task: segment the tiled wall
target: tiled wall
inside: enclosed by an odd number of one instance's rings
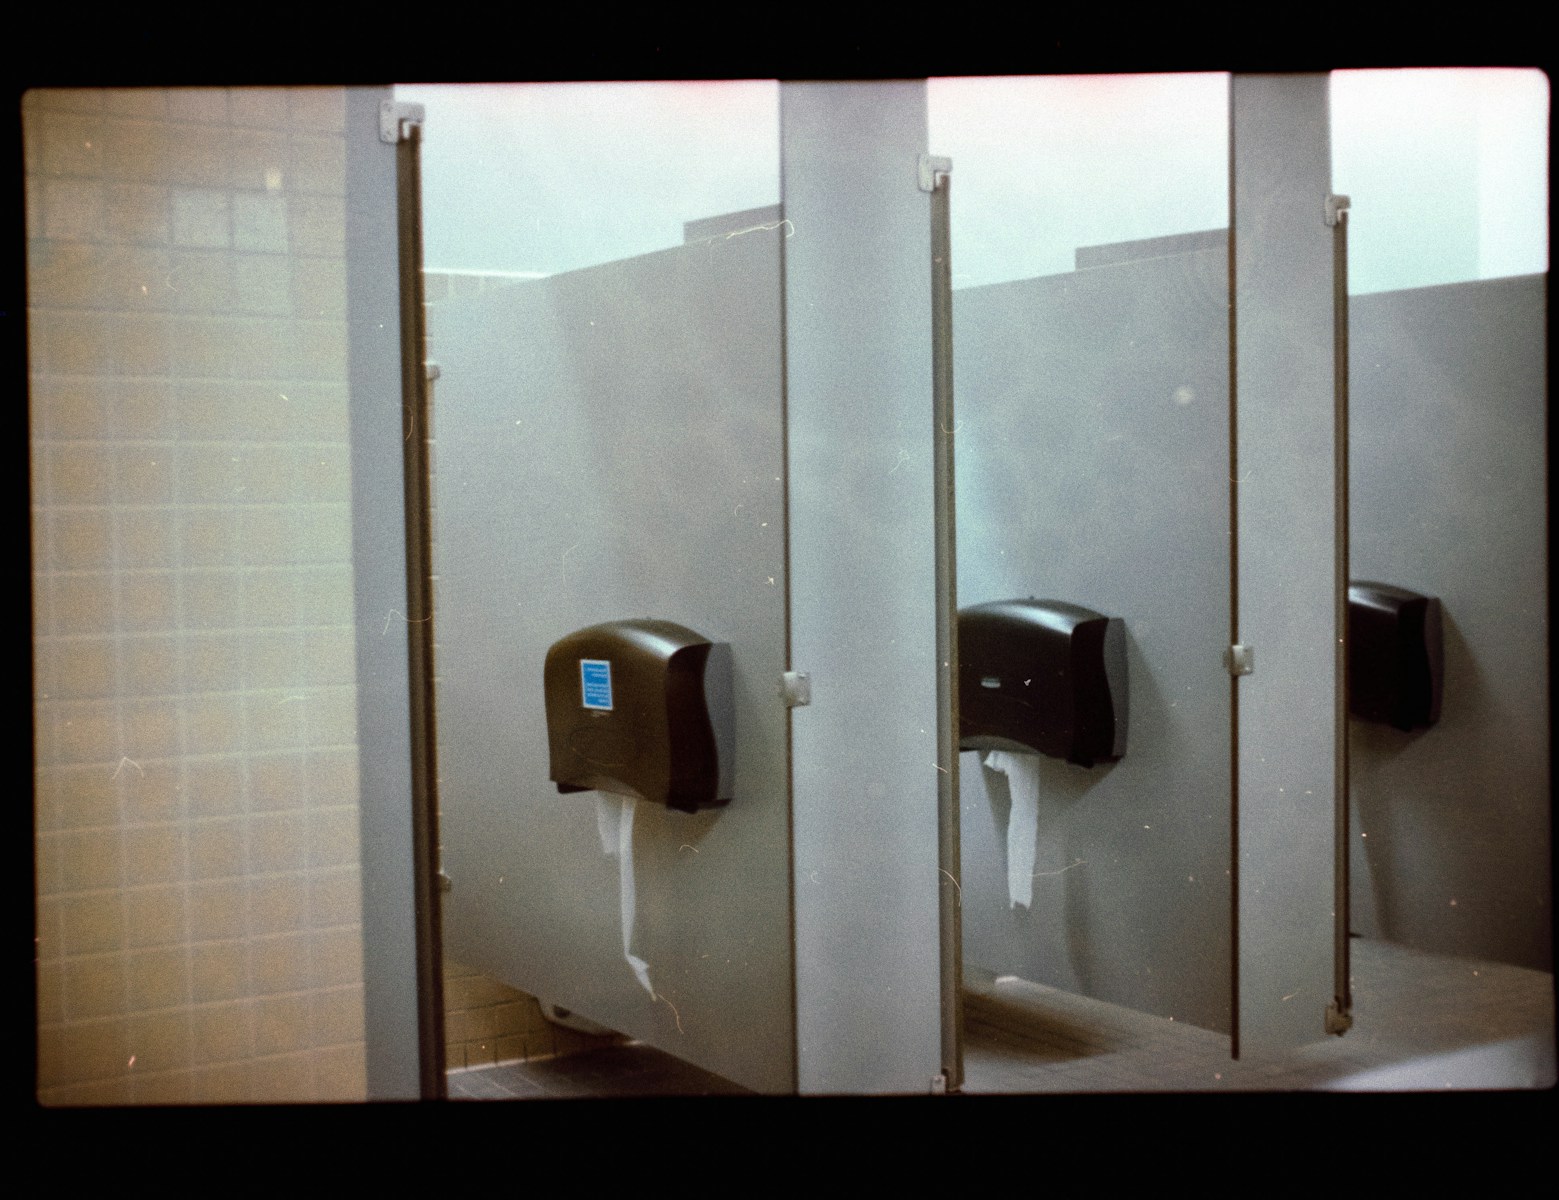
[[[365,1096],[346,369],[343,94],[339,89],[35,90],[23,98],[28,257],[35,679],[39,1097],[46,1105],[354,1099]]]
[[[593,1036],[568,1029],[545,1019],[536,998],[446,958],[444,966],[446,1065],[451,1070],[509,1061],[542,1059],[567,1055],[623,1041],[620,1035]],[[517,282],[515,276],[496,273],[429,271],[424,273],[427,330],[426,357],[438,362],[438,306],[441,301],[478,294]],[[437,494],[437,411],[438,383],[433,383],[430,428],[431,498],[436,511]],[[435,519],[434,563],[438,563]],[[435,645],[435,672],[439,662]]]

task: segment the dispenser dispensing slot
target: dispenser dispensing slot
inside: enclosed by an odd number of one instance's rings
[[[734,770],[734,697],[730,645],[713,642],[690,629],[668,621],[637,619],[605,623],[576,631],[553,644],[546,654],[544,682],[551,778],[561,793],[595,790],[632,796],[687,812],[724,805],[731,799]]]
[[[1444,661],[1441,600],[1405,589],[1375,582],[1357,581],[1349,584],[1348,623],[1349,712],[1365,720],[1388,724],[1405,732],[1432,726],[1439,720],[1443,689]]]
[[[1035,751],[1084,766],[1121,759],[1127,750],[1128,688],[1124,621],[1071,603],[1031,599],[993,602],[961,610],[958,617],[959,661],[960,748]]]

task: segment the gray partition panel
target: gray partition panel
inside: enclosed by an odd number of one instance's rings
[[[940,1076],[939,904],[930,196],[917,187],[918,156],[927,150],[923,83],[783,85],[781,99],[785,215],[794,232],[785,245],[793,664],[812,678],[812,701],[793,717],[798,1056],[799,1088],[804,1092],[926,1092]]]
[[[1440,723],[1412,733],[1352,720],[1354,930],[1424,950],[1552,969],[1545,429],[1546,413],[1546,276],[1522,276],[1354,297],[1351,302],[1351,566],[1353,577],[1394,584],[1441,598],[1446,662]]]
[[[1241,1048],[1277,1050],[1322,1039],[1334,993],[1336,662],[1336,540],[1333,231],[1324,223],[1330,173],[1326,76],[1236,76],[1232,83],[1235,261],[1237,629],[1239,641],[1254,648],[1254,673],[1238,678],[1237,880],[1238,1034]]]
[[[1041,787],[1032,907],[1012,906],[1007,888],[1008,779],[965,751],[961,767],[964,947],[967,966],[1024,978],[1221,1031],[1230,1029],[1229,686],[1219,658],[1228,630],[1228,382],[1227,251],[1221,247],[955,292],[959,605],[1034,597],[1082,604],[1125,621],[1130,695],[1128,748],[1119,763],[1088,768],[1038,757]]]
[[[440,306],[438,336],[436,566],[444,867],[454,884],[445,901],[445,950],[458,960],[757,1090],[780,1093],[794,1089],[787,717],[777,689],[784,666],[786,605],[779,229],[760,229],[514,286]],[[734,799],[723,809],[690,815],[639,801],[633,835],[634,905],[631,953],[647,962],[655,996],[641,987],[624,955],[619,860],[603,851],[595,792],[561,795],[550,781],[542,682],[545,651],[559,637],[597,622],[640,616],[674,621],[733,648],[736,758]]]
[[[407,563],[400,342],[400,281],[397,257],[396,147],[379,140],[379,102],[390,98],[389,88],[348,88],[346,95],[346,220],[354,591],[359,752],[365,1043],[368,1097],[377,1101],[420,1097],[417,945],[414,878],[419,865],[413,851],[408,647],[404,627],[381,637],[388,614],[406,607]]]

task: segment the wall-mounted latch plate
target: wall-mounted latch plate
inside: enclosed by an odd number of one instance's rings
[[[1335,1000],[1327,1006],[1325,1017],[1325,1030],[1328,1035],[1342,1036],[1351,1028],[1353,1021],[1351,1013],[1345,1010],[1338,1001]]]
[[[931,1077],[930,1084],[930,1093],[937,1095],[948,1094],[947,1079],[947,1073],[943,1072]]]
[[[1335,227],[1339,222],[1341,212],[1351,208],[1350,196],[1345,195],[1329,194],[1325,199],[1325,224],[1329,227]]]
[[[950,174],[952,169],[952,161],[950,157],[940,157],[922,153],[918,160],[918,181],[920,190],[929,193],[935,191],[940,182]]]
[[[1230,676],[1239,676],[1252,674],[1254,669],[1254,648],[1247,645],[1236,644],[1231,646],[1224,651],[1224,664]]]
[[[810,678],[807,674],[788,670],[782,674],[781,696],[787,707],[808,706],[811,702]]]
[[[380,105],[380,126],[379,133],[381,141],[390,144],[396,144],[405,138],[405,126],[412,124],[419,126],[423,125],[425,118],[425,105],[384,99]]]

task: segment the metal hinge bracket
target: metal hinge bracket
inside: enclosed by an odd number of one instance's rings
[[[437,875],[437,880],[440,891],[446,893],[452,891],[452,881],[451,877],[441,870]]]
[[[1345,195],[1329,194],[1325,199],[1325,224],[1329,227],[1335,227],[1340,221],[1340,213],[1351,208],[1350,196]]]
[[[383,100],[380,105],[379,133],[381,141],[390,144],[395,144],[405,139],[407,126],[414,125],[421,127],[425,120],[425,106],[421,104],[388,100]]]
[[[786,706],[791,708],[810,705],[811,701],[810,679],[807,674],[788,670],[782,674],[781,696]]]
[[[931,1077],[930,1084],[930,1090],[931,1094],[938,1095],[948,1094],[948,1082],[946,1073],[945,1071]]]
[[[1327,1006],[1325,1017],[1325,1029],[1327,1034],[1338,1036],[1345,1034],[1352,1026],[1353,1020],[1351,1013],[1345,1010],[1338,1001],[1335,1000]]]
[[[936,191],[939,183],[950,175],[952,168],[952,161],[950,157],[939,157],[921,153],[918,159],[918,179],[919,189],[928,193]]]
[[[1225,650],[1223,658],[1225,668],[1231,676],[1240,676],[1252,674],[1254,669],[1254,647],[1246,645],[1234,644]]]
[[[425,379],[430,383],[439,379],[441,375],[441,370],[439,364],[433,360],[424,360]]]

